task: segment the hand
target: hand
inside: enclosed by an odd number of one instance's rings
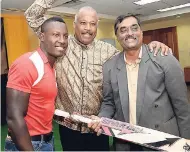
[[[92,119],[92,122],[88,123],[88,127],[95,131],[96,133],[97,131],[97,136],[98,136],[102,133],[101,124],[101,119],[97,116],[92,115],[92,116],[89,117]]]
[[[77,123],[78,121],[74,119],[70,116],[69,117],[65,117],[64,120],[65,123],[69,125],[72,125],[73,123]],[[80,115],[79,113],[75,112],[73,112],[73,114]]]
[[[75,121],[72,117],[68,116],[70,117],[65,117],[64,119],[64,123],[68,125],[71,125],[76,122]]]
[[[161,55],[163,56],[167,56],[169,51],[170,51],[171,55],[172,54],[172,50],[166,45],[160,42],[156,41],[153,41],[148,45],[150,50],[151,50],[151,53],[154,49],[154,56],[156,56],[160,50],[161,48]]]

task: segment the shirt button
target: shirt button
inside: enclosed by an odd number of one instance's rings
[[[160,126],[157,124],[156,123],[155,128],[158,128]]]
[[[159,105],[155,104],[155,108],[159,107],[157,106]]]

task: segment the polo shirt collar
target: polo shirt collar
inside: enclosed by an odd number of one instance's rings
[[[38,48],[37,50],[44,63],[48,63],[48,59],[44,52],[40,49],[42,48]]]

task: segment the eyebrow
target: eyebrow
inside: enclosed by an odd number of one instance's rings
[[[129,28],[125,26],[124,26],[123,26],[119,28],[120,30],[122,29]],[[136,24],[133,24],[130,26],[129,27],[136,26],[138,26],[138,24],[134,23]]]
[[[132,26],[140,26],[136,23],[134,24],[130,25]]]
[[[125,26],[123,26],[118,29],[120,30],[128,28]]]

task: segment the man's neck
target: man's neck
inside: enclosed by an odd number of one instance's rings
[[[52,68],[53,68],[54,64],[56,60],[56,58],[48,54],[46,50],[43,45],[40,45],[41,50],[42,50],[47,58],[49,63]]]
[[[126,60],[133,63],[139,58],[139,54],[141,49],[141,46],[140,48],[132,50],[124,50],[125,52],[125,56]]]
[[[53,68],[54,64],[56,60],[56,58],[52,56],[48,55],[48,57],[47,55],[48,61],[51,67]]]

